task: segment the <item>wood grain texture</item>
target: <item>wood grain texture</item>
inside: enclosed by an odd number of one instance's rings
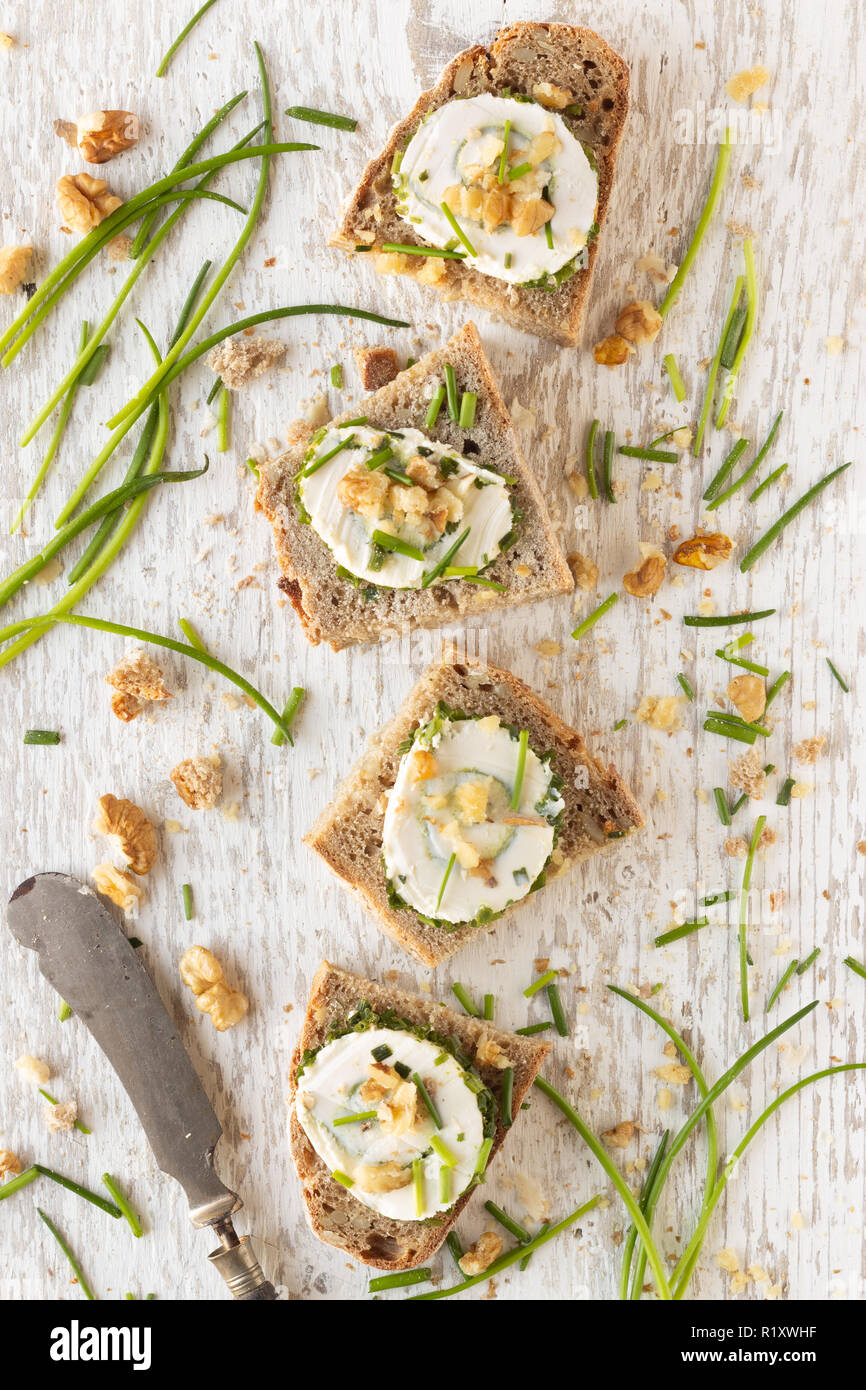
[[[139,147],[103,169],[122,197],[163,172],[212,111],[245,86],[251,94],[229,123],[235,139],[258,120],[251,37],[263,42],[280,111],[295,101],[351,112],[361,120],[356,136],[277,121],[280,136],[317,139],[322,152],[279,157],[260,229],[208,323],[279,304],[334,300],[408,317],[416,329],[395,333],[337,320],[302,319],[273,331],[289,344],[285,367],[237,398],[229,455],[201,436],[209,372],[195,370],[172,391],[171,468],[213,459],[206,479],[156,496],[122,559],[89,597],[84,611],[173,633],[178,616],[190,617],[208,644],[280,704],[294,683],[308,688],[294,751],[274,749],[261,715],[223,703],[224,688],[201,669],[167,662],[176,699],[128,727],[110,718],[104,676],[123,644],[88,630],[57,629],[0,676],[2,696],[2,841],[6,890],[36,869],[62,869],[84,877],[104,853],[88,829],[100,793],[126,794],[181,833],[166,833],[135,933],[225,1127],[218,1170],[241,1191],[263,1265],[290,1298],[364,1298],[368,1276],[317,1243],[307,1230],[286,1136],[287,1071],[310,978],[322,957],[447,999],[452,979],[497,994],[497,1022],[510,1028],[542,1014],[521,997],[539,955],[572,972],[562,990],[574,1030],[547,1068],[598,1132],[629,1118],[642,1128],[622,1163],[642,1163],[695,1096],[677,1090],[671,1112],[659,1111],[662,1036],[604,986],[662,985],[654,1000],[686,1034],[712,1078],[763,1031],[763,1002],[789,957],[823,947],[817,967],[790,987],[775,1018],[816,996],[821,1007],[746,1074],[719,1115],[722,1153],[730,1150],[759,1108],[801,1072],[866,1056],[866,995],[841,958],[864,958],[862,729],[855,672],[864,652],[862,511],[855,469],[745,578],[734,566],[668,583],[653,604],[624,597],[576,649],[570,599],[499,616],[474,640],[537,689],[630,779],[652,820],[644,837],[550,888],[432,977],[389,944],[299,842],[366,735],[391,713],[435,650],[435,637],[337,654],[309,647],[277,591],[267,526],[253,515],[244,461],[249,443],[279,436],[337,359],[345,364],[347,392],[329,396],[335,410],[359,390],[350,349],[385,339],[412,356],[457,330],[465,312],[400,279],[383,280],[322,245],[367,157],[451,54],[519,18],[575,20],[596,28],[631,64],[632,104],[581,350],[563,351],[477,317],[505,396],[537,412],[523,439],[569,549],[587,552],[600,567],[599,598],[619,584],[641,541],[661,543],[674,523],[685,537],[702,517],[699,496],[727,441],[713,435],[700,466],[685,458],[654,492],[640,489],[652,468],[621,459],[618,506],[577,504],[564,479],[594,414],[637,442],[693,415],[740,251],[727,221],[755,228],[761,290],[759,325],[731,417],[754,440],[785,407],[774,459],[789,462],[789,485],[751,506],[738,496],[717,517],[742,547],[824,470],[861,450],[858,403],[864,397],[863,168],[855,95],[866,83],[862,13],[855,0],[812,6],[586,0],[578,15],[566,0],[371,0],[359,30],[355,0],[291,6],[223,2],[208,14],[161,81],[149,75],[193,7],[187,0],[72,6],[41,0],[3,16],[21,46],[1,56],[9,81],[0,108],[0,144],[12,166],[2,191],[3,243],[33,237],[39,279],[68,247],[52,195],[55,178],[79,167],[50,124],[104,104],[138,111],[146,129]],[[34,961],[4,937],[0,957],[0,1144],[97,1186],[105,1168],[118,1176],[147,1221],[143,1240],[58,1188],[38,1198],[69,1235],[99,1296],[224,1297],[177,1187],[158,1173],[134,1114],[90,1037],[72,1021],[63,1025]],[[719,609],[776,606],[778,615],[757,629],[756,659],[794,671],[767,754],[785,776],[796,740],[825,733],[828,754],[800,775],[814,790],[787,810],[763,804],[779,841],[757,864],[753,910],[753,1022],[740,1022],[733,934],[720,926],[658,953],[651,939],[702,893],[739,883],[741,864],[722,855],[723,833],[706,795],[726,778],[726,746],[701,732],[697,706],[672,737],[637,724],[631,712],[642,695],[675,693],[675,672],[686,671],[704,704],[725,685],[714,636],[681,627],[706,588]],[[693,1285],[698,1297],[731,1294],[711,1255],[728,1245],[791,1298],[863,1298],[864,1101],[862,1080],[837,1078],[796,1098],[754,1144],[716,1217]],[[104,439],[104,420],[151,369],[133,312],[164,341],[203,257],[222,258],[237,231],[237,214],[213,204],[193,209],[142,279],[112,336],[112,359],[97,388],[81,395],[53,476],[20,538],[7,530],[45,441],[19,452],[15,439],[71,360],[80,321],[105,309],[123,274],[98,261],[0,381],[1,556],[4,573],[50,535],[57,508]],[[720,105],[727,76],[758,61],[771,69],[776,141],[737,149],[722,211],[661,340],[620,372],[600,373],[589,350],[632,292],[655,293],[634,262],[650,249],[676,263],[709,177],[713,148],[679,141],[676,113]],[[541,1096],[522,1117],[484,1192],[523,1218],[529,1175],[557,1218],[604,1185],[591,1159]],[[622,1208],[612,1201],[495,1288],[499,1298],[613,1298]],[[34,1213],[32,1189],[0,1208],[0,1293],[7,1297],[78,1297]],[[175,963],[193,940],[212,947],[253,1001],[248,1019],[223,1036],[193,1012]],[[178,758],[220,749],[238,819],[185,810],[166,776]],[[92,1137],[51,1135],[12,1063],[25,1051],[52,1062],[54,1095],[76,1096]],[[667,1251],[694,1217],[704,1159],[701,1140],[683,1154],[657,1224]],[[43,609],[66,588],[62,575],[49,589],[33,584],[5,611],[14,619]],[[675,408],[659,365],[664,351],[676,352],[690,395]],[[22,747],[24,728],[61,728],[60,748]],[[248,199],[256,173],[243,165],[217,185]],[[479,1196],[459,1224],[466,1243],[487,1225]],[[196,920],[183,921],[179,885],[194,885]],[[853,681],[847,698],[826,671],[827,654]],[[532,648],[543,637],[561,641],[562,655],[543,660]],[[783,889],[785,904],[771,913],[768,893]],[[768,1285],[751,1283],[741,1297],[762,1298]],[[0,301],[4,326],[21,300]],[[118,481],[128,449],[106,475]]]

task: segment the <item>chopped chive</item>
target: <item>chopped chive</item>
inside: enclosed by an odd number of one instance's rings
[[[796,783],[794,778],[788,776],[785,780],[780,789],[776,799],[776,804],[784,807],[789,806],[792,790]]]
[[[438,578],[442,575],[470,533],[471,527],[466,527],[464,530],[431,570],[427,571],[422,575],[421,584],[422,589],[428,587]]]
[[[719,341],[711,365],[704,396],[698,427],[692,449],[693,455],[698,456],[713,403],[721,356],[730,324],[737,310],[744,284],[744,277],[741,275],[737,277]]]
[[[739,438],[724,459],[717,472],[711,480],[702,496],[703,501],[709,501],[716,498],[742,455],[749,446],[750,441],[745,438]]]
[[[500,592],[507,592],[507,586],[479,575],[465,574],[460,576],[464,582],[491,589]]]
[[[544,228],[546,242],[548,249],[554,250],[554,242],[551,221],[547,221]]]
[[[594,458],[596,437],[599,427],[599,419],[594,419],[591,424],[586,447],[586,473],[590,496],[595,500],[598,496],[598,488],[596,479]]]
[[[528,162],[524,162],[512,168],[508,173],[508,177],[509,181],[513,181],[522,177],[533,168],[532,164]]]
[[[747,926],[748,901],[753,865],[758,843],[767,817],[762,815],[757,818],[753,830],[745,863],[739,902],[739,949],[741,1006],[744,1022],[749,1020]]]
[[[375,249],[373,244],[355,244],[352,250],[356,253],[365,253],[370,252]]]
[[[765,610],[727,615],[714,615],[710,616],[696,615],[686,615],[683,619],[684,625],[692,627],[702,627],[733,626],[748,623],[766,618],[775,614],[775,609]]]
[[[392,1048],[387,1044],[381,1044],[371,1050],[371,1054],[374,1059],[379,1062],[383,1061],[388,1057],[392,1055]]]
[[[362,1112],[354,1113],[344,1116],[338,1117],[333,1119],[332,1124],[335,1128],[349,1124],[371,1121],[378,1118],[378,1113],[375,1109]]]
[[[613,731],[618,731],[629,723],[627,718],[622,718],[613,725]]]
[[[686,392],[674,353],[669,353],[663,359],[662,364],[670,382],[676,401],[681,404],[685,398]]]
[[[112,1198],[119,1208],[136,1238],[141,1238],[143,1231],[140,1220],[128,1201],[120,1190],[115,1180],[107,1173],[102,1174],[102,1180]]]
[[[305,689],[300,687],[294,687],[285,705],[281,715],[282,721],[286,728],[290,728],[306,693]],[[281,729],[276,729],[271,739],[272,745],[281,746],[285,742],[286,736]]]
[[[844,692],[848,693],[850,688],[834,664],[829,658],[824,658],[832,674]]]
[[[848,462],[836,468],[815,484],[779,518],[747,553],[740,562],[740,570],[744,573],[748,571],[772,544],[791,521],[825,488],[837,477],[852,465]]]
[[[389,461],[394,455],[390,444],[387,444],[382,447],[372,452],[369,457],[364,463],[368,471],[375,471]]]
[[[683,673],[678,673],[676,678],[686,696],[690,701],[694,701],[695,697],[695,693],[691,684]]]
[[[525,774],[526,759],[529,736],[528,730],[521,730],[519,736],[517,761],[511,797],[510,808],[515,811],[519,808]]]
[[[606,429],[603,440],[603,483],[606,497],[609,502],[616,503],[617,499],[614,491],[612,474],[615,445],[615,436],[613,431]]]
[[[472,244],[461,228],[454,215],[444,200],[440,205],[442,211],[459,240],[469,254],[474,257],[477,254]]]
[[[43,1210],[37,1206],[36,1209],[41,1219],[52,1234],[60,1247],[74,1273],[77,1282],[87,1300],[94,1301],[95,1297],[77,1261],[64,1237]],[[209,4],[214,2],[209,0]]]
[[[477,392],[464,391],[461,398],[458,421],[459,427],[468,430],[474,428],[477,402]]]
[[[301,105],[294,105],[284,110],[287,116],[312,124],[324,126],[354,133],[358,124],[358,120],[342,115],[318,110]]]
[[[504,259],[504,268],[509,269],[511,268],[513,260],[512,252],[506,252]]]
[[[623,445],[618,447],[617,452],[625,456],[648,461],[672,464],[677,462],[678,455],[675,451],[663,450],[650,447]]]
[[[783,671],[772,684],[767,692],[765,707],[765,711],[776,697],[780,691],[790,678],[790,671]]]
[[[412,1161],[411,1167],[412,1171],[412,1179],[415,1197],[416,1216],[423,1216],[425,1205],[425,1185],[422,1161],[417,1158]]]
[[[687,275],[696,256],[714,214],[721,195],[732,151],[731,134],[729,129],[719,149],[708,195],[700,214],[692,237],[683,259],[659,309],[660,316],[664,319],[678,298]]]
[[[430,1096],[424,1083],[420,1076],[417,1072],[412,1072],[411,1077],[432,1120],[437,1129],[442,1129],[442,1122],[440,1114],[435,1104]]]
[[[516,1035],[523,1036],[531,1036],[541,1032],[549,1030],[553,1026],[552,1022],[548,1021],[525,1026],[515,1030]]]
[[[566,1038],[569,1034],[569,1028],[557,983],[549,983],[546,988],[552,1019],[559,1035]]]
[[[456,853],[452,853],[449,859],[440,887],[436,903],[436,910],[438,911],[456,859]]]
[[[217,437],[218,441],[217,452],[226,452],[229,446],[228,430],[229,426],[229,393],[226,387],[222,386],[219,394],[218,411],[218,432]]]
[[[539,977],[523,991],[524,997],[529,998],[557,978],[557,970],[551,969]]]
[[[353,434],[342,440],[324,455],[318,458],[314,458],[306,468],[302,470],[301,477],[309,477],[317,471],[334,457],[352,444],[356,442],[356,438]]]
[[[772,444],[779,427],[784,412],[780,411],[777,415],[765,440],[752,462],[734,483],[723,492],[715,496],[706,509],[710,511],[717,509],[720,505],[743,487],[754,475],[758,470]]]
[[[500,1101],[500,1112],[501,1124],[508,1129],[512,1124],[514,1068],[510,1066],[504,1069],[502,1076],[502,1087]]]
[[[391,174],[395,175],[399,173],[405,151],[399,148],[395,150],[393,155],[390,170]]]
[[[797,967],[796,974],[802,975],[815,961],[821,953],[821,947],[816,947]]]
[[[453,1167],[457,1165],[459,1161],[458,1157],[438,1135],[435,1134],[430,1137],[430,1144],[434,1151],[437,1155],[448,1168]]]
[[[733,890],[725,890],[704,897],[700,900],[701,906],[709,906],[730,901],[736,896]]]
[[[342,422],[340,428],[350,428],[356,426],[365,426],[368,422],[368,416],[363,416]]]
[[[520,1272],[524,1272],[530,1264],[534,1252],[530,1251],[520,1260],[519,1267]],[[538,1234],[540,1235],[544,1233],[550,1224],[549,1218],[545,1218],[542,1222]]]
[[[38,1091],[53,1107],[59,1103],[56,1098],[52,1096],[46,1091],[39,1086]],[[76,1119],[73,1126],[85,1135],[89,1135],[93,1132],[80,1121]]]
[[[445,363],[444,368],[444,373],[448,414],[452,421],[457,422],[459,418],[458,398],[454,368],[450,363]]]
[[[71,1017],[73,1012],[70,1007],[65,1001],[61,1000],[60,1007],[58,1013],[58,1020],[62,1022],[66,1021]]]
[[[215,2],[215,0],[205,0],[204,4],[196,11],[188,23],[181,31],[164,55],[156,72],[156,76],[164,77],[175,54],[193,28]]]
[[[843,959],[843,964],[847,966],[852,972],[866,980],[866,967],[851,956],[849,956]]]
[[[759,484],[757,488],[750,494],[748,499],[750,503],[754,503],[757,499],[766,490],[787,470],[788,464],[786,463],[781,465]]]
[[[491,1200],[487,1200],[484,1204],[485,1208],[496,1221],[513,1236],[522,1243],[528,1243],[532,1238],[529,1232],[519,1223],[508,1215],[504,1210]]]
[[[746,793],[742,793],[730,807],[730,814],[732,819],[749,799]]]
[[[214,381],[206,398],[206,405],[211,405],[216,398],[218,394],[223,388],[223,383],[221,377],[217,376]]]
[[[20,525],[30,505],[38,494],[53,461],[65,432],[81,380],[80,373],[77,377],[73,375],[65,393],[54,430],[45,455],[32,484],[10,528],[10,534],[14,533]],[[87,346],[89,334],[89,321],[82,321],[78,342],[78,361],[82,352]],[[74,363],[70,373],[75,371]]]
[[[190,644],[202,652],[207,652],[206,646],[193,625],[190,621],[181,617],[178,621],[178,626]]]
[[[414,1270],[382,1276],[371,1279],[368,1290],[371,1294],[397,1288],[413,1286],[430,1280],[432,1272],[430,1268],[423,1267]]]
[[[504,123],[503,132],[503,146],[500,157],[498,168],[497,181],[501,186],[505,180],[507,165],[507,158],[511,126],[511,121],[507,119]]]
[[[494,1017],[495,1003],[495,996],[491,993],[485,993],[483,1007],[483,1016],[486,1021],[493,1021]]]
[[[56,731],[32,729],[26,731],[23,737],[23,743],[30,745],[58,745],[61,741],[60,733]]]
[[[341,363],[335,363],[330,369],[330,380],[332,387],[338,390],[342,389],[343,385],[343,372]]]
[[[797,959],[792,959],[779,979],[776,985],[768,997],[765,1006],[765,1014],[770,1012],[773,1005],[797,969],[799,963]]]
[[[654,940],[655,947],[662,947],[691,934],[709,924],[709,918],[703,917],[680,925],[658,936]]]
[[[424,422],[427,429],[431,429],[435,424],[445,397],[445,389],[444,385],[439,385],[436,390],[432,398],[426,414]]]
[[[442,1052],[434,1060],[434,1066],[439,1066],[446,1062],[449,1058],[450,1053]]]
[[[396,1060],[394,1064],[394,1069],[403,1080],[408,1080],[411,1074],[410,1068],[404,1064]]]
[[[340,1170],[334,1170],[331,1175],[332,1179],[342,1186],[348,1189],[354,1186],[354,1180]]]
[[[614,592],[572,631],[571,635],[574,640],[578,640],[597,623],[600,618],[618,601],[618,593]]]
[[[101,342],[94,350],[93,354],[80,372],[78,379],[79,384],[87,386],[93,385],[100,371],[110,352],[110,345]]]
[[[729,663],[758,675],[765,677],[769,677],[769,668],[757,663],[754,663],[744,659],[728,655],[724,649],[716,649],[715,655]]]
[[[716,786],[713,790],[713,794],[720,821],[725,826],[731,825],[731,818],[726,795],[723,789]]]
[[[115,1219],[119,1219],[122,1214],[120,1208],[100,1195],[40,1164],[34,1164],[22,1174],[0,1186],[0,1199],[4,1198],[30,1183],[39,1175],[46,1177],[63,1187],[97,1206]]]
[[[452,1198],[452,1172],[451,1167],[444,1164],[440,1167],[439,1174],[439,1200],[440,1204],[450,1205]]]
[[[386,466],[383,471],[390,479],[404,486],[413,486],[413,480],[406,474],[394,468],[390,468]]]
[[[757,737],[757,733],[747,727],[740,726],[733,722],[727,722],[723,720],[707,718],[702,725],[704,731],[739,741],[753,746]]]
[[[192,920],[194,915],[192,889],[189,883],[182,884],[182,897],[185,921]]]
[[[747,312],[746,305],[739,305],[736,310],[724,339],[720,359],[720,365],[728,371],[733,367],[737,348],[741,339]]]
[[[757,309],[757,285],[752,238],[746,238],[743,243],[743,253],[745,265],[746,299],[746,313],[743,328],[737,346],[732,365],[723,390],[721,403],[715,419],[715,427],[720,430],[725,422],[731,402],[734,396],[741,366],[752,337]]]
[[[464,985],[459,982],[455,982],[451,988],[453,993],[466,1012],[470,1016],[478,1018],[482,1016],[481,1012],[474,1003],[468,993]]]
[[[772,731],[768,727],[757,722],[748,722],[738,715],[714,708],[707,711],[707,718],[723,723],[737,726],[764,737],[769,737]]]
[[[374,544],[379,545],[383,549],[400,554],[422,563],[425,557],[421,551],[396,537],[375,529],[371,538]]]
[[[411,243],[404,244],[387,242],[383,243],[382,250],[387,253],[415,255],[434,258],[464,260],[467,252],[459,251],[448,248],[438,248],[426,245],[419,245]]]
[[[27,1186],[40,1176],[39,1171],[36,1166],[31,1166],[0,1185],[0,1199],[8,1197]]]
[[[724,650],[725,657],[730,658],[737,651],[738,651],[754,642],[754,634],[747,632],[729,640],[726,644]]]
[[[463,1257],[463,1252],[461,1244],[456,1232],[451,1230],[446,1237],[446,1244],[461,1274],[463,1270],[460,1270],[459,1261]]]
[[[479,1177],[485,1173],[493,1143],[492,1137],[488,1137],[483,1142],[480,1148],[474,1172],[474,1176]]]

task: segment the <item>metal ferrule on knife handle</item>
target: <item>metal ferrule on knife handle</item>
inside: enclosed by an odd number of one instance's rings
[[[276,1291],[264,1274],[247,1236],[238,1238],[229,1217],[215,1224],[214,1229],[221,1241],[221,1246],[209,1255],[210,1260],[225,1281],[234,1298],[243,1301],[271,1301],[276,1299]]]

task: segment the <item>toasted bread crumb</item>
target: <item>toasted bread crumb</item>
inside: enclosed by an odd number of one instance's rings
[[[399,370],[396,352],[390,347],[373,346],[356,350],[354,355],[361,377],[362,386],[365,390],[374,391],[390,383],[397,375]]]
[[[77,1117],[77,1102],[69,1101],[55,1105],[47,1104],[43,1111],[46,1127],[53,1132],[63,1132],[73,1130]]]
[[[794,746],[792,751],[794,759],[797,763],[809,765],[816,763],[822,753],[827,740],[825,735],[808,737],[804,739]]]
[[[731,837],[724,840],[724,851],[727,856],[731,858],[745,858],[748,852],[749,847],[747,841],[742,837]]]
[[[126,654],[105,679],[114,689],[116,693],[111,700],[111,708],[116,717],[125,722],[129,722],[139,716],[145,702],[162,702],[172,698],[172,693],[166,688],[162,670],[144,649],[136,649]]]
[[[0,1149],[0,1180],[4,1180],[8,1176],[17,1176],[22,1170],[22,1164],[20,1159],[14,1152],[4,1149]]]
[[[574,578],[577,587],[585,591],[592,591],[597,584],[599,572],[598,567],[593,561],[579,552],[573,552],[567,555],[567,562]]]
[[[630,1121],[621,1121],[613,1128],[601,1134],[602,1141],[607,1148],[625,1149],[631,1141],[635,1132],[635,1124]]]
[[[183,801],[192,809],[212,809],[217,803],[222,793],[222,780],[221,761],[218,755],[184,759],[171,770],[170,777]]]
[[[756,91],[769,82],[770,74],[766,67],[757,65],[751,68],[743,70],[733,75],[725,84],[725,90],[730,97],[740,103],[744,102]]]
[[[732,762],[729,778],[730,785],[745,792],[750,799],[762,799],[765,793],[767,780],[760,757],[754,749],[750,749]]]
[[[286,351],[286,344],[262,337],[235,337],[225,341],[212,351],[208,358],[208,366],[221,378],[224,385],[230,389],[235,390],[243,387],[282,359]]]

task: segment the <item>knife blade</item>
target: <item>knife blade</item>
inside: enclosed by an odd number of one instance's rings
[[[239,1197],[220,1180],[214,1168],[214,1149],[222,1133],[221,1125],[145,966],[104,903],[90,887],[63,873],[40,873],[20,884],[11,897],[6,914],[11,932],[22,946],[37,952],[40,971],[94,1037],[118,1075],[141,1122],[161,1170],[180,1183],[187,1197],[194,1226],[214,1226],[223,1247],[211,1256],[238,1298],[275,1298],[246,1242],[237,1238],[229,1217],[243,1205]],[[245,1291],[259,1270],[258,1292],[237,1291],[232,1281],[239,1279]]]

